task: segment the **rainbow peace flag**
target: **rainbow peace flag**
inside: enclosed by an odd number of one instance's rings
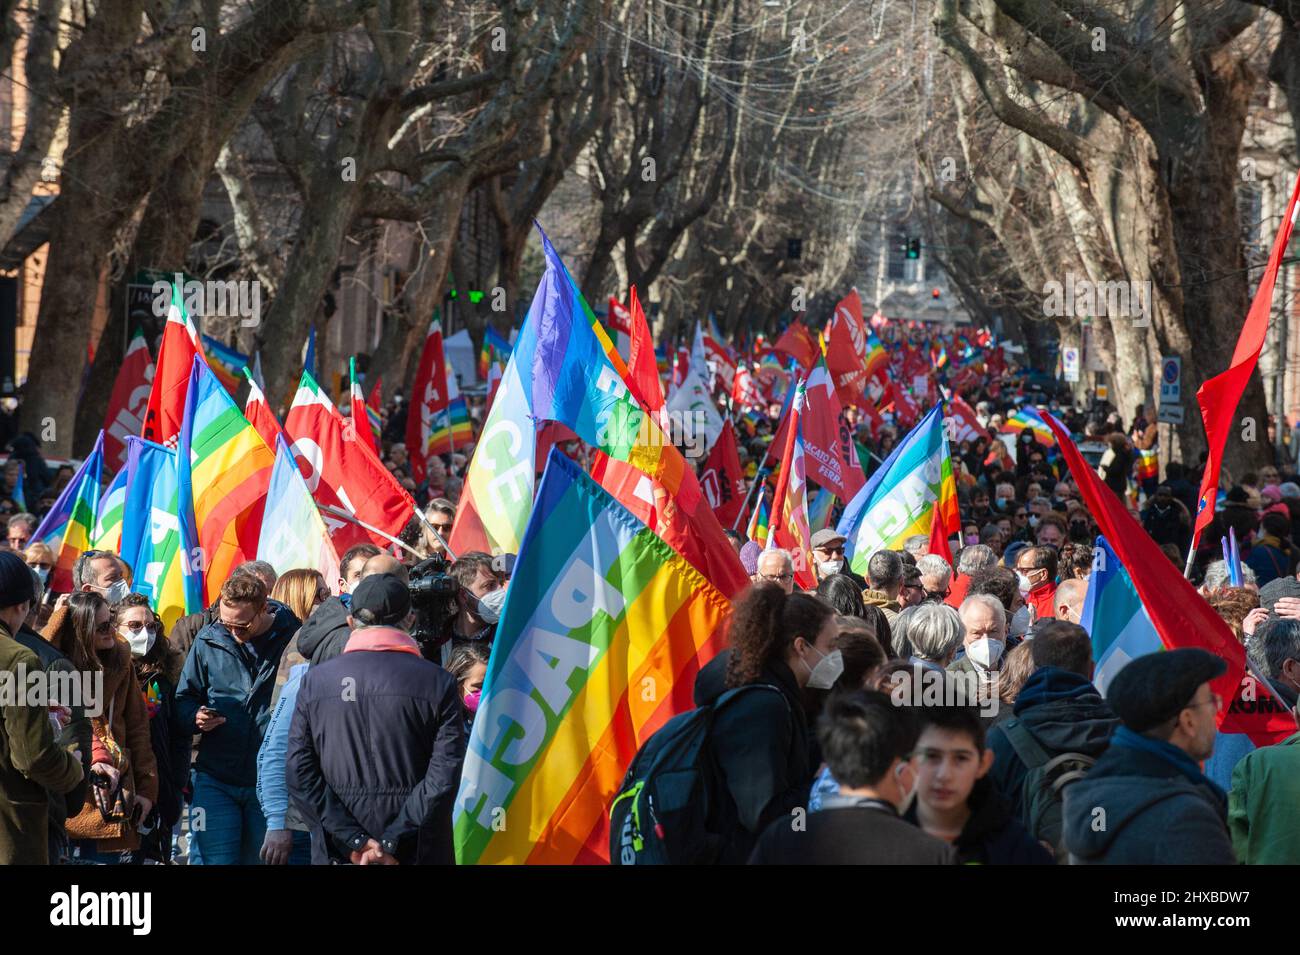
[[[119,552],[125,508],[128,467],[124,464],[119,470],[100,499],[91,543],[92,549]]]
[[[864,363],[866,371],[866,380],[870,381],[874,378],[887,378],[889,363],[889,356],[882,344],[871,329],[867,327],[867,352]]]
[[[512,347],[508,341],[500,335],[492,325],[487,324],[485,331],[482,347],[479,354],[478,373],[480,379],[486,381],[489,375],[490,368],[494,364],[504,367],[510,356]]]
[[[57,593],[67,593],[73,590],[72,568],[83,551],[89,549],[101,492],[104,434],[101,428],[92,451],[33,534],[33,540],[42,541],[56,553],[56,561],[47,587]]]
[[[23,462],[19,461],[19,467],[14,490],[11,498],[18,507],[20,511],[27,512],[27,504],[25,498],[24,482],[25,466]]]
[[[745,535],[751,540],[765,546],[768,540],[770,519],[766,499],[766,486],[760,485],[758,492],[758,499]]]
[[[608,862],[609,806],[637,749],[671,717],[691,708],[695,674],[721,649],[730,602],[680,556],[564,455],[552,449],[527,526],[498,628],[454,806],[453,835],[458,864],[502,863],[567,864]]]
[[[210,368],[222,385],[232,396],[236,393],[240,384],[243,370],[249,364],[249,357],[205,334],[201,336],[204,350],[208,359]]]
[[[317,569],[333,590],[339,575],[339,559],[328,530],[308,487],[283,436],[277,436],[275,462],[268,488],[266,508],[256,553],[258,558],[269,562],[279,575],[296,568]]]
[[[120,537],[120,555],[133,570],[131,589],[148,597],[152,607],[169,630],[182,616],[203,609],[197,588],[187,588],[186,572],[187,554],[198,544],[184,540],[182,525],[177,517],[179,505],[179,479],[176,451],[134,436],[125,438],[127,449],[127,474],[124,516]]]
[[[1154,448],[1146,450],[1139,449],[1135,464],[1136,468],[1136,479],[1139,484],[1150,481],[1155,481],[1158,476],[1158,450]]]
[[[810,531],[814,533],[829,526],[831,514],[833,509],[835,498],[834,492],[828,488],[822,487],[816,493],[808,507]]]
[[[233,567],[256,556],[274,455],[200,356],[194,357],[178,447],[179,517],[185,539],[199,543],[198,559],[185,560],[187,599],[198,599],[204,607],[214,601]]]
[[[846,556],[854,573],[862,574],[871,555],[880,549],[900,549],[907,538],[916,535],[929,536],[936,499],[946,527],[960,526],[952,465],[942,414],[942,405],[935,405],[900,443],[846,507],[835,530],[846,538]]]
[[[426,458],[453,451],[457,448],[462,448],[474,440],[473,428],[465,399],[459,392],[456,376],[449,361],[444,359],[448,398],[448,406],[436,414],[426,446]]]
[[[1027,430],[1031,432],[1038,443],[1050,447],[1054,445],[1055,441],[1051,431],[1036,411],[1028,407],[1024,407],[1013,413],[1006,421],[1000,430],[1004,433],[1019,433]]]

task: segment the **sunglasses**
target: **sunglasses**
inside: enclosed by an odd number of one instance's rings
[[[124,628],[128,630],[135,635],[143,630],[146,630],[151,633],[156,633],[158,628],[155,624],[144,624],[138,621],[135,621],[124,624]]]

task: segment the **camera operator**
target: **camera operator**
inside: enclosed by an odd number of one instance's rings
[[[455,561],[448,570],[448,575],[456,586],[453,599],[449,604],[450,615],[446,618],[440,636],[440,661],[445,664],[455,646],[463,642],[484,641],[490,644],[495,637],[496,626],[505,597],[505,585],[493,566],[493,558],[484,552],[468,552]]]

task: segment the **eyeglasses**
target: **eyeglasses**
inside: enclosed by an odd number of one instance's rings
[[[453,525],[451,522],[445,523],[440,523],[430,522],[431,526],[441,534],[446,535],[451,532]]]
[[[230,623],[222,620],[221,624],[234,634],[249,632],[254,627],[254,622],[243,624]]]
[[[788,572],[780,575],[759,574],[761,579],[771,582],[778,582],[793,579],[793,572]]]
[[[1186,708],[1196,708],[1207,705],[1213,704],[1216,710],[1222,709],[1223,699],[1218,693],[1212,693],[1210,699],[1194,703],[1189,703]]]
[[[816,548],[818,552],[822,552],[834,556],[843,556],[845,551],[843,545],[838,545],[836,546],[828,546]]]
[[[156,633],[158,629],[155,624],[145,624],[138,621],[133,621],[122,625],[133,634],[138,634],[142,630],[146,630],[151,633]]]

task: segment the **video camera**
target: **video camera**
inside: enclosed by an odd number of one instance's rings
[[[412,609],[416,614],[416,621],[411,630],[411,636],[423,647],[436,647],[443,634],[446,622],[455,612],[455,596],[459,588],[457,582],[447,574],[447,560],[439,555],[434,555],[415,565],[410,571],[409,591]]]

